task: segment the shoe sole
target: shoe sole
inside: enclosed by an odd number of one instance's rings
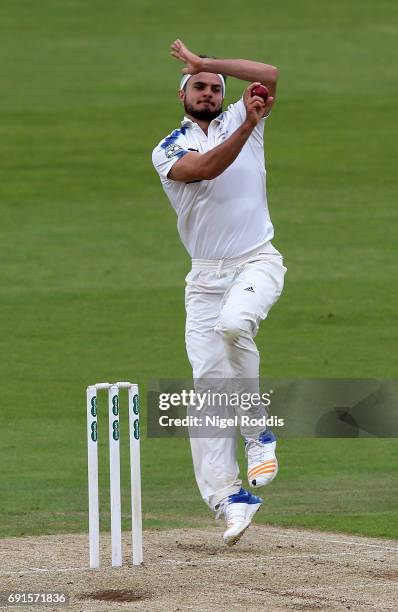
[[[258,504],[249,504],[254,508],[250,510],[250,515],[244,526],[240,532],[228,540],[229,541],[224,540],[225,543],[230,547],[236,544],[241,538],[250,525],[254,516],[259,509],[261,507],[262,503]]]
[[[270,479],[266,479],[265,481],[258,484],[257,481],[259,479],[254,479],[251,481],[247,481],[249,482],[249,486],[253,489],[258,489],[265,486],[269,485],[275,478],[277,474],[276,474]],[[256,481],[256,484],[253,484],[253,481]]]

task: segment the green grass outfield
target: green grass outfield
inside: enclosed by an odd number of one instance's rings
[[[398,57],[396,48],[398,6],[390,0],[355,2],[307,0],[303,2],[228,1],[192,3],[135,1],[3,0],[1,10],[0,134],[1,278],[0,536],[87,530],[86,456],[84,388],[88,383],[105,379],[135,379],[143,385],[152,377],[185,377],[191,375],[184,349],[184,278],[190,264],[177,236],[174,214],[163,193],[149,156],[156,143],[179,124],[181,110],[175,98],[180,67],[169,55],[169,45],[177,35],[199,52],[268,61],[280,68],[279,96],[266,132],[269,204],[276,231],[275,245],[283,252],[288,269],[285,293],[258,335],[263,375],[275,377],[397,377],[398,294],[396,274],[397,183],[395,161]],[[393,439],[331,440],[281,440],[279,454],[282,471],[265,495],[267,504],[258,521],[381,536],[397,537],[397,442]],[[187,440],[142,440],[144,526],[148,527],[180,526],[211,518],[196,490]],[[245,85],[229,79],[227,101],[235,101]],[[108,526],[107,499],[103,496],[104,528]],[[100,475],[105,490],[107,474],[104,467]],[[127,469],[122,474],[127,499]]]

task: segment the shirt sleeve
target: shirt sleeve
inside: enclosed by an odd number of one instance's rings
[[[174,132],[161,141],[157,147],[153,150],[152,159],[153,164],[158,173],[163,180],[167,180],[167,176],[170,170],[176,162],[189,152],[186,141],[180,130],[175,130]]]

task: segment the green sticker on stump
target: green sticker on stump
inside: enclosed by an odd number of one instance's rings
[[[138,394],[135,394],[133,398],[133,411],[135,415],[138,415],[139,413],[139,398]]]
[[[119,432],[120,434],[119,427],[119,422],[120,421],[117,420],[113,421],[113,438],[115,441],[119,440]]]
[[[119,400],[118,395],[114,395],[112,398],[112,411],[115,417],[119,415]]]
[[[95,396],[91,398],[91,415],[94,417],[98,416],[97,415],[97,400],[96,396]]]

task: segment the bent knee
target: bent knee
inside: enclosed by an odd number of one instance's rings
[[[231,315],[221,315],[220,319],[218,323],[215,328],[215,331],[224,337],[224,339],[230,343],[234,343],[236,341],[242,336],[252,335],[253,332],[251,323],[249,321],[237,316]]]

